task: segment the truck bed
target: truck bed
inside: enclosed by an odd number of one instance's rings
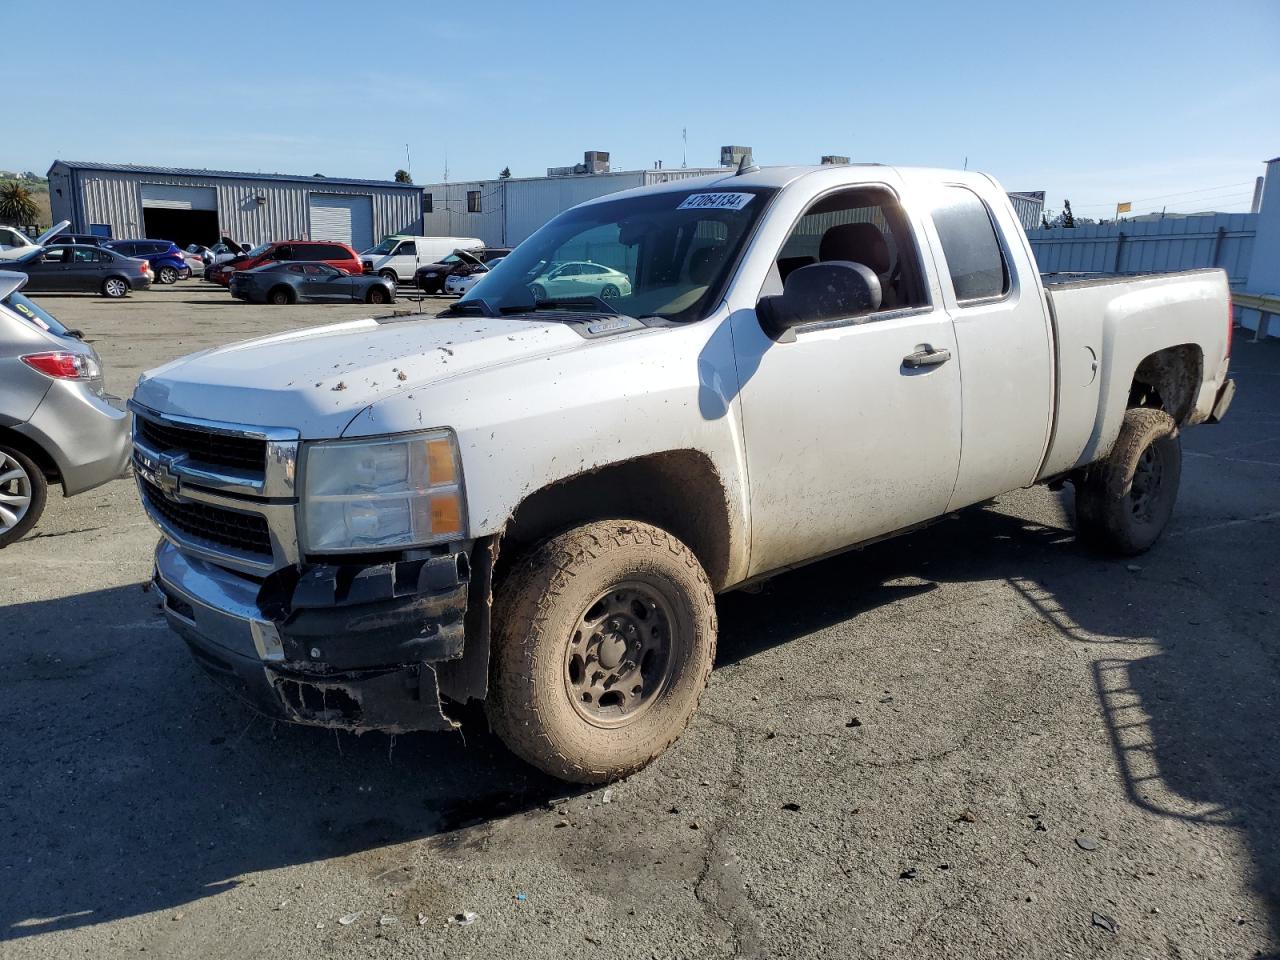
[[[1197,385],[1194,410],[1210,404],[1225,373],[1228,284],[1224,270],[1199,269],[1172,273],[1125,275],[1062,273],[1042,275],[1058,358],[1054,426],[1040,478],[1056,476],[1105,456],[1115,441],[1128,401],[1133,374],[1157,344],[1160,348],[1188,345],[1203,357],[1201,384]]]

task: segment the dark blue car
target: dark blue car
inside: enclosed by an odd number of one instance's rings
[[[191,275],[191,269],[184,258],[180,249],[173,242],[158,240],[137,239],[139,240],[112,240],[102,245],[125,256],[149,261],[157,282],[164,284],[172,284]]]

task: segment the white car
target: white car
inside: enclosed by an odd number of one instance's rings
[[[470,273],[466,275],[458,275],[452,274],[445,279],[444,294],[451,296],[461,296],[469,291],[497,264],[505,258],[497,258],[487,264],[477,264],[473,266]]]
[[[530,287],[536,301],[563,299],[592,296],[607,300],[630,295],[632,291],[631,281],[627,274],[612,268],[588,261],[571,261],[555,265],[551,270],[532,281]]]
[[[38,237],[33,241],[20,230],[14,227],[0,226],[0,260],[13,260],[21,258],[32,252],[35,247],[43,246],[69,226],[71,221],[63,220]]]

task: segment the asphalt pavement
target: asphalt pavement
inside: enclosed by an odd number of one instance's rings
[[[0,555],[0,957],[549,957],[1248,957],[1280,954],[1280,628],[1280,342],[1253,344],[1238,330],[1232,369],[1240,390],[1227,422],[1186,431],[1182,496],[1166,538],[1136,561],[1098,559],[1070,535],[1070,492],[1020,491],[918,533],[795,571],[753,593],[722,596],[718,665],[691,729],[659,762],[605,791],[568,788],[522,766],[472,717],[460,735],[355,736],[269,723],[217,689],[165,627],[147,582],[155,536],[127,479],[51,505],[34,535]],[[126,396],[141,370],[209,345],[368,314],[364,306],[250,307],[197,280],[115,301],[81,295],[38,298],[63,322],[82,329],[104,357],[110,390]]]

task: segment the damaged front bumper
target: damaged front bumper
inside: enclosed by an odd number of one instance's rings
[[[260,582],[183,553],[165,539],[156,548],[154,578],[169,626],[186,641],[197,661],[217,680],[271,718],[358,732],[376,730],[392,733],[453,729],[458,725],[443,712],[439,675],[457,676],[465,652],[465,623],[471,574],[467,552],[359,567],[322,565],[286,571]]]

